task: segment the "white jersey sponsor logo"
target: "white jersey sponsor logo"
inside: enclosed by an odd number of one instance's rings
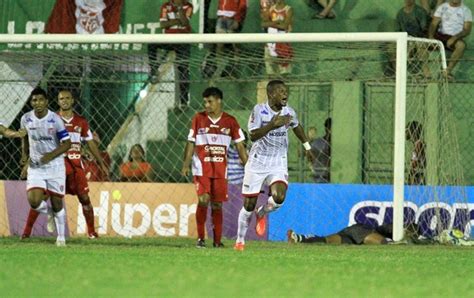
[[[271,131],[266,135],[253,143],[249,156],[249,165],[251,169],[259,171],[266,171],[270,168],[275,170],[276,168],[286,170],[287,166],[288,140],[288,129],[297,127],[299,123],[296,113],[290,106],[283,107],[280,115],[290,115],[292,118],[291,122],[287,125],[282,126]],[[262,127],[268,124],[277,113],[271,109],[267,102],[255,106],[249,119],[248,130],[251,131]]]

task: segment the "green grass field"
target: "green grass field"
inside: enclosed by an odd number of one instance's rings
[[[424,246],[357,246],[289,245],[285,243],[249,242],[244,253],[231,250],[232,242],[227,240],[225,249],[196,249],[192,239],[164,238],[125,239],[105,238],[93,241],[85,239],[70,239],[66,248],[54,247],[54,239],[30,239],[22,243],[16,238],[0,238],[0,296],[93,296],[218,297],[262,297],[277,296],[320,297],[336,296],[357,297],[472,297],[474,293],[474,249],[470,247]]]

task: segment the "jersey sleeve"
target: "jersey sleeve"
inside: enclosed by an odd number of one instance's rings
[[[82,123],[81,138],[84,141],[89,141],[93,140],[93,136],[88,123],[87,120],[83,119]]]
[[[198,128],[197,129],[198,124],[197,115],[195,115],[192,120],[191,127],[189,131],[188,137],[188,141],[193,142],[197,141],[196,140],[196,136]]]
[[[442,5],[438,6],[438,7],[435,11],[433,16],[439,18],[441,18],[442,14],[444,10],[445,4],[443,3]]]
[[[473,21],[472,16],[472,11],[470,9],[466,7],[465,9],[466,13],[464,15],[464,22],[471,22]]]
[[[20,120],[20,128],[22,129],[26,129],[25,116],[26,115],[23,115]]]
[[[57,137],[60,142],[65,141],[70,139],[69,133],[67,131],[65,127],[64,123],[60,117],[56,115],[55,118],[55,122],[54,127],[55,125],[56,133]]]
[[[232,118],[232,129],[231,133],[232,139],[235,143],[239,143],[245,140],[245,137],[241,128],[240,127],[240,126],[235,118]]]
[[[249,118],[248,125],[248,131],[250,132],[261,127],[262,120],[261,118],[259,105],[256,105],[253,110]]]

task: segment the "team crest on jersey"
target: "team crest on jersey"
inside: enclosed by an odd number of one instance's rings
[[[197,134],[204,134],[208,133],[209,129],[209,127],[205,127],[207,128],[199,128],[197,132]]]
[[[266,110],[261,110],[261,114],[265,115],[269,115],[269,112]]]
[[[216,137],[218,136],[212,136],[211,138],[212,142],[216,142],[218,138]]]
[[[55,123],[56,121],[55,122],[54,118],[52,118],[46,121],[49,123]]]
[[[228,128],[223,128],[220,130],[223,134],[228,135],[230,134],[230,129]]]

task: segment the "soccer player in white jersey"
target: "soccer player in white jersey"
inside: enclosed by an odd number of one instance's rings
[[[33,110],[23,115],[21,119],[21,128],[26,129],[28,136],[22,139],[22,161],[27,163],[27,196],[31,207],[40,213],[47,214],[51,212],[48,207],[45,201],[45,194],[50,197],[56,226],[57,234],[56,246],[65,246],[65,213],[62,200],[65,193],[65,181],[66,175],[63,154],[70,148],[71,144],[70,137],[60,116],[48,109],[48,101],[46,93],[43,89],[37,87],[32,92],[30,96],[30,103]]]
[[[310,150],[311,148],[303,128],[299,122],[295,111],[287,105],[288,99],[288,88],[282,80],[273,80],[268,83],[266,90],[268,99],[265,103],[255,105],[248,123],[250,138],[253,143],[245,169],[242,192],[244,198],[244,205],[239,214],[238,221],[238,230],[236,242],[234,249],[241,251],[245,248],[245,237],[252,214],[255,209],[258,196],[264,183],[270,186],[270,196],[266,204],[258,208],[256,213],[257,219],[256,233],[262,237],[266,231],[266,214],[278,210],[282,205],[284,201],[288,184],[287,154],[288,150],[288,130],[291,128],[305,148],[305,154],[311,163],[314,158]]]

